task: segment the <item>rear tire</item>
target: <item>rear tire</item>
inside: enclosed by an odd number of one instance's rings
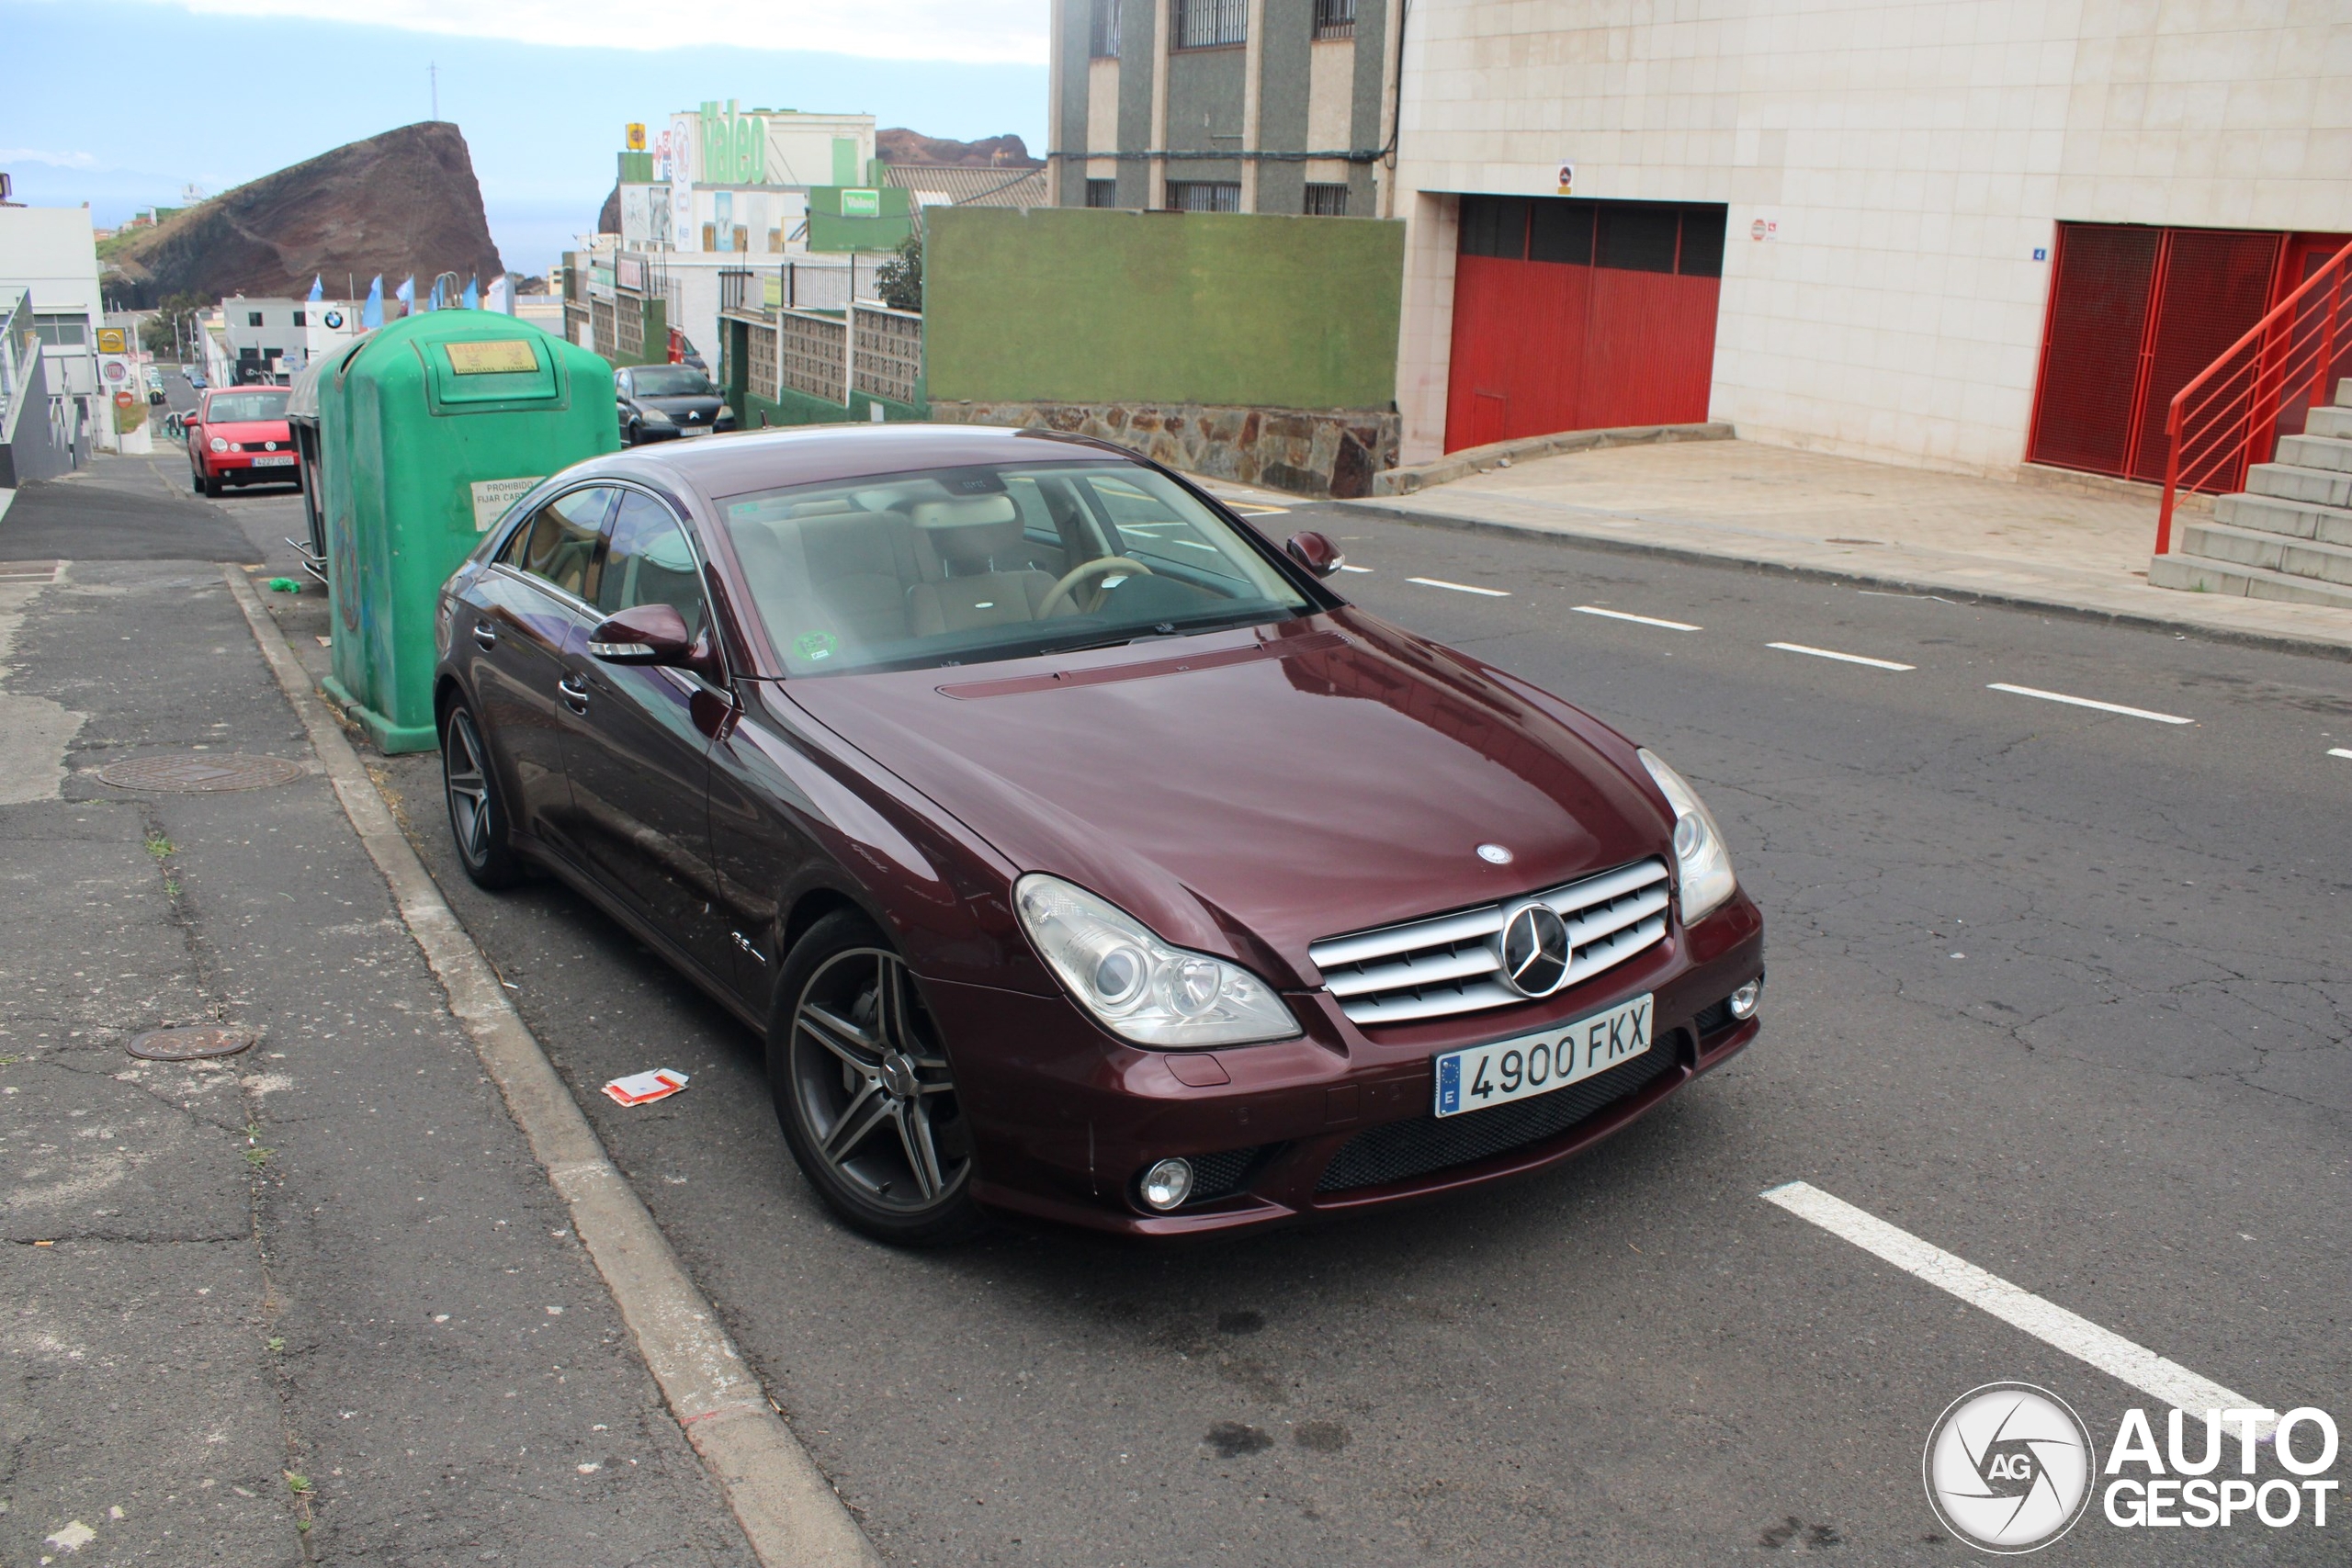
[[[442,756],[446,800],[458,857],[469,878],[485,890],[502,891],[524,880],[524,868],[510,841],[507,814],[476,722],[462,697],[452,704],[442,724]]]
[[[973,1165],[969,1133],[937,1028],[905,963],[863,914],[842,909],[817,921],[786,955],[779,978],[767,1052],[770,1088],[786,1141],[801,1170],[836,1217],[875,1241],[907,1247],[949,1246],[983,1230],[985,1219],[968,1193]]]

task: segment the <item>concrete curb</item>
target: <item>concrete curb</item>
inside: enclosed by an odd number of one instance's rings
[[[2224,625],[2132,606],[2092,604],[2048,593],[1969,582],[1930,570],[1905,571],[1868,564],[1781,559],[1762,553],[1702,548],[1695,545],[1492,518],[1470,518],[1415,509],[1394,499],[1322,503],[1409,524],[1664,558],[1688,562],[1779,572],[1808,581],[1860,584],[1926,594],[1951,595],[1979,603],[2141,629],[2188,635],[2234,646],[2352,661],[2352,624],[2310,632]],[[2230,595],[2196,595],[2222,604],[2261,604]]]
[[[399,913],[447,995],[450,1006],[553,1185],[570,1208],[575,1231],[612,1294],[674,1417],[713,1476],[764,1568],[879,1568],[880,1558],[720,1329],[715,1312],[687,1276],[644,1204],[609,1158],[584,1116],[399,828],[364,766],[240,568],[221,570],[277,682],[295,711],[356,835],[390,887]]]
[[[1631,445],[1652,445],[1693,440],[1736,440],[1735,427],[1727,423],[1702,423],[1564,432],[1509,440],[1456,451],[1425,463],[1400,466],[1374,475],[1373,495],[1377,498],[1405,495],[1521,460]]]

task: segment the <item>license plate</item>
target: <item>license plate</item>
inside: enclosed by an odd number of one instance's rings
[[[1539,1032],[1441,1055],[1434,1058],[1436,1082],[1434,1115],[1442,1118],[1558,1090],[1646,1053],[1651,1047],[1654,996],[1645,995],[1612,1009]]]
[[[293,466],[297,459],[293,455],[262,455],[251,458],[254,467],[268,467]]]

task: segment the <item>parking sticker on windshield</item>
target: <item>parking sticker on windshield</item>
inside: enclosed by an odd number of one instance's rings
[[[795,643],[795,651],[802,659],[810,661],[820,661],[831,656],[839,648],[838,638],[830,632],[820,630],[803,634]]]

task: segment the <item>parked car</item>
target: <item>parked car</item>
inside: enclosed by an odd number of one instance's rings
[[[207,384],[205,374],[201,369],[192,367],[183,368],[183,376],[192,389],[200,391],[206,389]]]
[[[703,370],[685,365],[657,365],[622,368],[615,372],[616,412],[623,445],[632,446],[647,442],[734,430],[735,415],[725,404],[718,390]]]
[[[286,414],[288,393],[281,388],[209,389],[202,394],[193,416],[184,420],[193,490],[217,499],[228,484],[300,483],[300,475]]]
[[[850,1226],[893,1242],[956,1237],[989,1209],[1153,1236],[1241,1228],[1471,1189],[1558,1164],[1633,1121],[1754,1038],[1763,971],[1761,915],[1736,883],[1720,829],[1690,784],[1652,753],[1532,683],[1351,606],[1327,585],[1341,557],[1313,532],[1278,547],[1185,479],[1109,445],[1042,432],[910,426],[766,433],[598,457],[540,483],[445,585],[436,678],[447,807],[460,863],[479,885],[508,887],[534,863],[571,885],[765,1037],[770,1087],[786,1141],[816,1190]]]

